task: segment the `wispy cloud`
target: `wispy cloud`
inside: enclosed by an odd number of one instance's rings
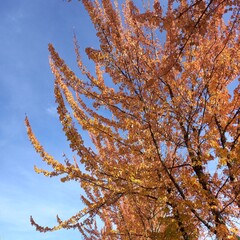
[[[46,111],[50,116],[55,117],[57,118],[58,116],[57,110],[55,106],[51,106],[47,108]]]
[[[0,227],[0,236],[2,235],[7,239],[11,240],[11,238],[6,238],[10,236],[9,233],[19,235],[19,239],[24,239],[25,234],[31,235],[36,234],[33,226],[31,226],[29,219],[31,214],[39,224],[53,226],[56,224],[56,217],[57,213],[62,219],[67,219],[77,212],[81,208],[81,202],[79,201],[79,209],[76,208],[76,200],[78,200],[76,196],[76,191],[72,191],[75,186],[70,186],[69,190],[63,184],[60,186],[58,181],[50,181],[49,188],[44,181],[42,186],[39,183],[39,179],[27,172],[23,172],[18,175],[21,175],[25,184],[20,185],[25,185],[25,188],[19,188],[19,185],[12,183],[0,183],[1,194],[0,197]],[[61,233],[56,233],[51,236],[55,236]],[[80,236],[76,231],[75,234]],[[61,187],[63,191],[60,191]],[[50,238],[51,234],[49,234]]]

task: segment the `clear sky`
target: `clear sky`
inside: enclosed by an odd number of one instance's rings
[[[75,31],[82,48],[96,45],[95,32],[81,3],[75,0],[70,3],[63,0],[0,0],[0,6],[0,108],[0,155],[1,170],[0,181],[0,240],[36,240],[59,239],[70,240],[81,239],[80,233],[76,231],[60,231],[52,233],[38,233],[30,224],[28,216],[32,215],[39,224],[47,224],[51,226],[56,223],[56,214],[63,218],[69,217],[82,208],[80,197],[81,190],[78,183],[60,183],[57,179],[45,177],[34,172],[33,166],[45,167],[35,152],[28,140],[24,123],[25,113],[27,114],[35,133],[47,151],[59,159],[64,151],[69,157],[72,153],[69,149],[56,114],[53,90],[54,79],[48,64],[48,43],[52,42],[60,54],[72,68],[76,70],[76,62],[73,45],[73,32]]]

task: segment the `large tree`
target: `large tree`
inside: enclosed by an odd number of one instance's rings
[[[185,0],[151,1],[145,6],[136,6],[134,1],[128,0],[120,7],[108,0],[81,0],[96,29],[99,42],[99,49],[86,48],[86,53],[95,65],[95,72],[90,72],[81,59],[78,43],[75,36],[75,50],[79,69],[84,77],[80,79],[60,57],[52,45],[49,45],[50,63],[55,79],[55,94],[58,112],[65,134],[76,157],[71,161],[60,162],[47,153],[35,137],[27,118],[26,123],[29,137],[33,145],[44,161],[52,167],[52,172],[35,167],[35,171],[49,177],[61,176],[61,181],[79,181],[86,194],[82,199],[86,207],[67,220],[57,218],[58,224],[53,227],[40,227],[31,217],[31,223],[41,232],[57,230],[63,228],[76,228],[88,239],[201,239],[204,235],[219,239],[236,239],[236,234],[239,230],[240,188],[240,126],[239,65],[240,61],[239,40],[239,8],[237,0]],[[92,142],[92,148],[86,147],[80,133],[84,130],[88,132]],[[102,228],[96,227],[100,221]],[[96,221],[97,216],[102,220]]]

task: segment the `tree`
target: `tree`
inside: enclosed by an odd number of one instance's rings
[[[79,181],[87,194],[81,198],[86,207],[69,219],[63,220],[57,217],[58,224],[52,228],[39,226],[31,217],[31,222],[37,230],[42,232],[73,228],[79,230],[86,239],[199,239],[204,236],[212,236],[218,239],[236,239],[236,235],[239,230],[240,186],[240,150],[239,139],[240,131],[239,64],[240,60],[239,41],[239,12],[237,0],[202,0],[180,1],[168,0],[167,7],[156,0],[147,7],[137,7],[133,1],[127,0],[121,8],[109,0],[98,1],[82,0],[96,30],[100,45],[99,49],[87,48],[86,53],[95,65],[95,72],[91,73],[83,63],[79,51],[78,40],[74,38],[78,66],[85,78],[81,79],[70,69],[50,43],[50,63],[55,79],[55,93],[59,117],[71,149],[76,155],[74,161],[67,160],[63,163],[56,160],[44,150],[33,133],[27,117],[26,122],[29,137],[35,149],[53,170],[49,171],[35,167],[35,171],[49,177],[61,176],[61,181]],[[80,125],[82,129],[88,131],[94,147],[90,148],[86,146],[76,125]],[[99,230],[96,223],[97,215],[101,220],[104,226]],[[210,164],[216,168],[210,171]],[[71,106],[72,112],[68,110],[67,106]]]

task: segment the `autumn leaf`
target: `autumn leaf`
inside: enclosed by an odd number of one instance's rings
[[[54,231],[61,229],[78,229],[85,239],[189,239],[203,239],[209,237],[220,239],[239,239],[240,178],[240,146],[239,142],[240,130],[239,64],[240,60],[239,41],[239,7],[237,1],[182,1],[168,0],[166,5],[160,1],[149,1],[147,6],[137,6],[137,1],[125,1],[121,7],[109,0],[95,1],[83,0],[78,4],[83,4],[97,32],[99,48],[86,48],[86,54],[95,65],[95,71],[91,70],[82,62],[76,35],[74,41],[78,64],[83,78],[79,78],[61,58],[52,44],[49,45],[50,57],[50,64],[55,80],[54,90],[60,121],[70,147],[76,157],[63,163],[53,158],[38,141],[27,118],[26,123],[29,138],[36,151],[51,168],[49,171],[35,167],[35,171],[49,177],[60,176],[61,182],[78,181],[86,194],[80,198],[86,207],[68,219],[62,221],[58,216],[56,227],[42,227],[31,218],[31,224],[40,232]],[[87,131],[93,144],[89,147],[82,138],[82,131]],[[100,225],[96,219],[101,219]]]

